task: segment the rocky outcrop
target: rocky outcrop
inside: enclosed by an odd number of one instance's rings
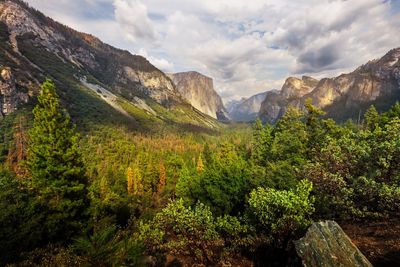
[[[172,74],[169,74],[177,89],[183,97],[185,99],[194,107],[203,113],[220,120],[227,120],[228,116],[220,96],[218,94],[214,89],[213,80],[206,76],[194,71],[184,72]]]
[[[293,77],[289,77],[285,82],[282,88],[282,90],[281,95],[286,99],[295,99],[303,96],[311,92],[315,87],[318,83],[318,80],[308,76],[304,76],[300,79]]]
[[[288,77],[282,87],[281,91],[273,91],[267,94],[263,102],[261,103],[259,113],[260,118],[265,122],[273,123],[280,117],[284,114],[289,104],[293,106],[300,107],[302,97],[306,95],[312,91],[318,83],[318,80],[308,76],[304,76],[300,79],[293,77]]]
[[[364,255],[359,250],[336,222],[332,221],[327,221],[323,222],[318,222],[311,225],[308,230],[306,236],[295,242],[296,251],[298,255],[302,260],[303,266],[312,267],[342,267],[372,267],[372,265]]]
[[[16,87],[15,82],[10,69],[9,68],[5,68],[1,70],[0,81],[0,114],[1,112],[4,116],[5,115],[12,112],[12,111],[16,110],[17,106],[17,98]]]
[[[253,121],[258,117],[258,113],[260,109],[262,103],[267,95],[271,93],[273,91],[268,91],[270,92],[265,92],[258,94],[257,94],[246,99],[242,99],[241,101],[231,103],[230,107],[228,110],[230,118],[235,121]]]
[[[306,99],[309,97],[314,105],[325,110],[328,116],[341,121],[351,118],[359,117],[373,103],[379,111],[383,111],[391,106],[400,99],[400,48],[389,51],[382,59],[371,61],[352,72],[347,74],[343,74],[334,78],[326,78],[318,81],[308,77],[304,77],[300,80],[296,78],[288,78],[279,93],[266,98],[262,104],[260,110],[260,117],[266,122],[273,123],[283,114],[288,106],[302,107]]]
[[[21,92],[17,90],[17,86],[15,78],[10,68],[6,67],[7,68],[0,69],[0,116],[6,115],[16,110],[19,104],[28,102],[29,98],[28,92]]]

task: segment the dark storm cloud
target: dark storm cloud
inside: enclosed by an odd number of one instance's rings
[[[310,73],[317,72],[320,70],[325,70],[330,68],[336,62],[340,59],[340,51],[341,47],[335,44],[331,44],[326,46],[319,49],[304,52],[304,53],[300,54],[297,60],[301,67],[298,69],[296,73]]]

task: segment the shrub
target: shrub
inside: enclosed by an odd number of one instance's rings
[[[251,192],[249,202],[250,209],[257,221],[257,223],[263,232],[269,233],[273,239],[279,243],[285,240],[291,235],[307,227],[311,222],[310,217],[314,211],[313,203],[315,198],[309,195],[312,189],[312,183],[306,180],[301,180],[296,189],[288,191],[284,190],[280,191],[270,188],[259,188]]]

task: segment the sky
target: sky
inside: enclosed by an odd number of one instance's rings
[[[215,88],[225,101],[246,97],[272,89],[280,89],[285,79],[289,76],[309,75],[317,78],[330,77],[349,72],[370,60],[381,57],[392,48],[400,47],[400,0],[225,0],[26,0],[29,4],[52,18],[77,30],[95,35],[103,41],[112,45],[146,57],[154,65],[165,72],[177,72],[195,70],[213,78]]]

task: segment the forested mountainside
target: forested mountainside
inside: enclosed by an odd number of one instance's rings
[[[380,111],[384,111],[388,109],[395,103],[400,100],[400,47],[390,51],[380,59],[373,60],[358,68],[353,72],[333,78],[325,78],[318,81],[310,77],[304,77],[300,79],[292,77],[288,78],[282,87],[281,91],[270,94],[266,97],[261,106],[259,115],[262,120],[268,122],[275,122],[279,117],[283,115],[288,106],[302,107],[306,99],[311,98],[313,104],[327,112],[327,116],[335,119],[339,121],[344,121],[348,119],[358,120],[363,113],[373,104]]]
[[[60,96],[73,116],[85,113],[85,117],[92,115],[99,119],[110,113],[118,117],[122,114],[132,121],[152,121],[156,124],[163,121],[193,125],[197,127],[213,128],[218,127],[217,123],[210,118],[193,109],[191,105],[185,101],[167,76],[141,56],[133,55],[128,52],[109,46],[93,36],[79,32],[60,24],[31,8],[22,1],[14,0],[0,1],[1,55],[0,67],[2,71],[1,90],[0,94],[2,114],[10,113],[22,104],[28,102],[30,98],[38,92],[39,84],[47,77],[51,77],[59,84]]]
[[[205,114],[222,121],[226,121],[229,120],[228,115],[226,111],[221,98],[215,90],[212,79],[197,72],[193,71],[189,72],[183,72],[179,73],[169,74],[177,89],[181,94],[191,105],[199,110]]]

